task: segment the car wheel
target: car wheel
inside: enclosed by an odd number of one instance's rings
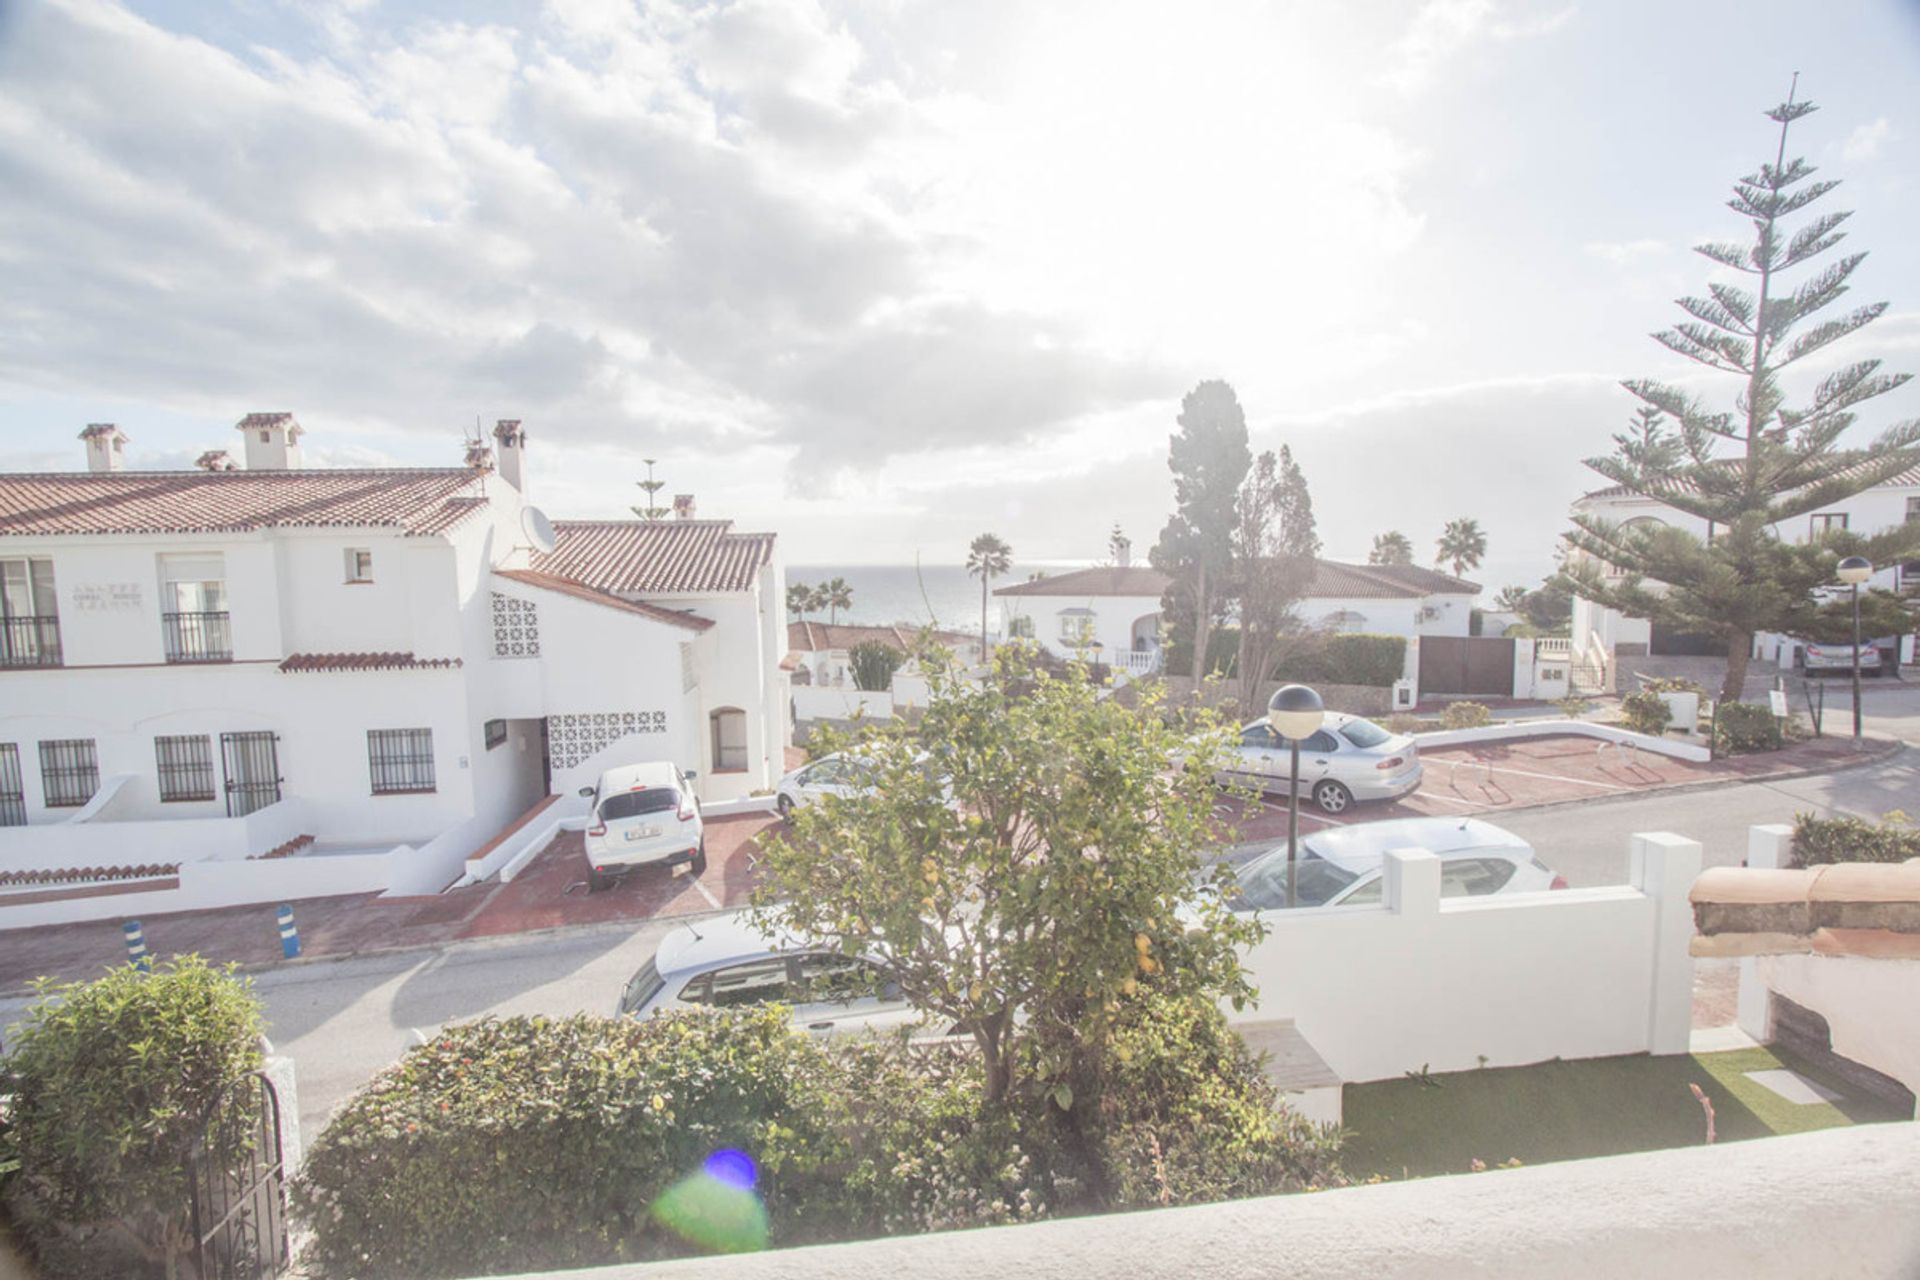
[[[693,876],[697,877],[704,873],[707,868],[707,857],[703,838],[690,863],[690,871]]]
[[[1343,784],[1332,780],[1324,780],[1314,786],[1312,794],[1315,802],[1322,811],[1331,814],[1343,813],[1353,802],[1352,792]]]
[[[784,794],[779,794],[776,799],[776,810],[779,817],[783,820],[789,819],[794,809],[794,804],[791,798]]]

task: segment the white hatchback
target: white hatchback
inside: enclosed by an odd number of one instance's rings
[[[1450,898],[1567,888],[1567,881],[1538,858],[1530,845],[1516,834],[1475,818],[1424,817],[1364,823],[1313,833],[1300,838],[1295,868],[1295,907],[1380,905],[1383,900],[1385,856],[1392,849],[1419,848],[1434,853],[1441,861],[1441,897]],[[1243,912],[1286,908],[1287,843],[1283,838],[1234,868],[1233,910]]]
[[[585,832],[585,853],[589,866],[589,888],[596,891],[618,876],[640,866],[688,864],[695,877],[706,871],[703,819],[690,783],[691,776],[670,763],[656,762],[608,769],[594,786],[579,792],[592,800],[590,823]]]
[[[807,806],[829,795],[844,797],[871,794],[874,789],[870,767],[861,761],[837,753],[823,757],[785,775],[776,784],[776,809],[783,818],[791,814],[794,809]]]

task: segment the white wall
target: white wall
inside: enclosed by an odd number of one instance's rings
[[[1092,615],[1092,635],[1089,644],[1096,642],[1101,646],[1100,661],[1113,654],[1133,651],[1133,628],[1138,619],[1155,616],[1155,645],[1161,597],[1019,595],[999,597],[1002,636],[1014,634],[1014,618],[1032,618],[1034,640],[1057,656],[1070,659],[1082,651],[1061,638],[1061,614],[1068,610],[1089,610]],[[1090,647],[1085,654],[1090,660],[1094,655]]]
[[[1389,1078],[1424,1067],[1439,1072],[1567,1058],[1687,1051],[1691,1001],[1691,910],[1685,895],[1700,866],[1700,845],[1674,835],[1633,836],[1631,885],[1440,900],[1439,859],[1420,850],[1390,854],[1385,899],[1382,905],[1264,913],[1271,932],[1243,961],[1259,993],[1258,1018],[1289,1017],[1332,1069],[1349,1082]]]
[[[851,688],[794,686],[791,691],[795,719],[802,721],[825,719],[890,719],[894,713],[894,694],[888,691],[870,692]]]
[[[1313,597],[1302,601],[1295,611],[1303,622],[1314,627],[1329,625],[1329,620],[1340,614],[1358,615],[1360,622],[1349,621],[1339,629],[1346,632],[1395,635],[1410,637],[1422,634],[1469,636],[1473,597],[1462,595],[1435,595],[1423,598]],[[1421,616],[1426,608],[1434,609],[1434,617]]]

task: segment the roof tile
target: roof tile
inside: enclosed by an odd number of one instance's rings
[[[533,556],[531,569],[605,591],[626,594],[699,594],[749,590],[759,571],[771,561],[775,535],[768,533],[734,533],[728,520],[677,519],[652,521],[555,521],[556,546],[552,552]]]
[[[240,532],[279,527],[368,527],[393,529],[412,536],[445,533],[486,506],[481,477],[469,469],[340,470],[21,473],[0,474],[0,536],[212,532]]]

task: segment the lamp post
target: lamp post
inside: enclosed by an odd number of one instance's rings
[[[1324,704],[1318,693],[1305,685],[1289,684],[1276,691],[1269,702],[1267,718],[1271,728],[1290,743],[1291,752],[1286,905],[1289,909],[1296,904],[1298,797],[1300,742],[1319,730],[1324,718]]]
[[[1861,635],[1859,595],[1860,585],[1871,577],[1874,570],[1869,560],[1860,556],[1848,556],[1840,561],[1837,567],[1837,577],[1850,588],[1852,603],[1852,693],[1853,703],[1852,744],[1855,751],[1862,747],[1862,698],[1860,653]]]

